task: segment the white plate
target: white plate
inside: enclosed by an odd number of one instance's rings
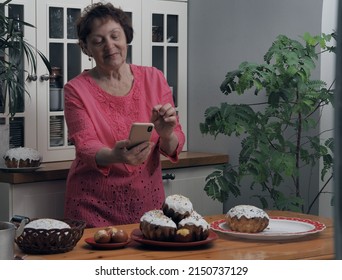
[[[0,171],[1,170],[5,172],[14,173],[22,173],[31,172],[36,170],[42,167],[40,167],[40,166],[38,167],[30,167],[16,168],[0,167]]]
[[[224,219],[215,221],[211,223],[211,228],[214,230],[225,233],[232,236],[240,238],[258,240],[285,240],[298,238],[323,231],[326,227],[324,224],[317,221],[312,221],[312,220],[293,217],[270,217],[270,221],[268,227],[263,231],[259,233],[244,233],[233,231],[229,228]]]

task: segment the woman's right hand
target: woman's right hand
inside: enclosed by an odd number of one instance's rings
[[[154,143],[152,142],[145,142],[138,145],[130,149],[126,149],[129,144],[129,140],[124,140],[122,141],[118,141],[115,146],[114,149],[114,153],[117,153],[120,162],[132,165],[138,165],[142,164],[145,160],[147,160],[151,152],[154,145]]]
[[[99,151],[96,156],[96,160],[98,165],[105,166],[115,163],[123,163],[136,166],[142,164],[146,160],[147,160],[153,148],[154,144],[153,142],[145,142],[138,145],[130,149],[126,149],[130,142],[129,140],[116,141],[116,145],[112,149],[108,148],[104,148]]]

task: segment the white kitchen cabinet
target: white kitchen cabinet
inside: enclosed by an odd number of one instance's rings
[[[54,71],[49,76],[43,64],[40,60],[38,66],[37,94],[38,98],[37,107],[37,147],[43,158],[43,162],[70,160],[74,158],[74,147],[67,141],[67,129],[64,117],[64,100],[63,87],[65,83],[79,74],[83,69],[91,67],[91,63],[85,55],[83,55],[78,45],[76,26],[76,21],[84,7],[90,4],[91,0],[76,0],[72,1],[64,0],[39,0],[37,3],[36,24],[37,30],[37,48],[47,56]]]
[[[10,3],[8,14],[33,24],[36,28],[23,28],[24,35],[30,43],[47,56],[54,70],[52,75],[49,75],[42,61],[38,59],[37,70],[37,77],[24,77],[24,72],[22,79],[27,81],[27,89],[31,96],[24,94],[21,104],[22,109],[12,120],[5,111],[5,107],[0,103],[0,124],[10,124],[10,147],[26,146],[36,149],[41,153],[44,162],[71,160],[74,158],[74,147],[67,141],[67,129],[64,117],[63,85],[86,68],[91,68],[93,64],[80,50],[76,34],[75,22],[82,9],[90,4],[92,0],[76,0],[72,1],[64,0],[15,0]],[[187,1],[139,0],[110,0],[115,6],[119,6],[131,17],[134,30],[134,38],[129,47],[127,62],[149,66],[154,66],[162,70],[172,89],[176,106],[184,132],[187,134],[187,22]],[[185,145],[184,150],[188,150]]]
[[[62,0],[51,1],[47,0],[13,0],[7,7],[6,14],[10,17],[14,17],[32,24],[35,28],[24,26],[18,26],[22,31],[26,40],[44,54],[49,60],[54,70],[50,76],[42,60],[37,59],[37,76],[32,76],[23,71],[21,80],[26,82],[26,88],[29,94],[24,93],[18,104],[18,112],[13,119],[6,113],[6,108],[0,100],[0,123],[9,124],[10,129],[9,138],[10,148],[22,146],[30,147],[38,150],[42,156],[44,162],[66,160],[74,158],[74,148],[67,142],[67,131],[64,119],[64,111],[63,86],[65,82],[77,75],[85,68],[89,68],[91,65],[86,56],[82,55],[77,40],[75,24],[77,17],[86,5],[90,4],[92,0],[76,0],[72,1]],[[28,66],[24,64],[24,68],[28,70]]]
[[[64,208],[64,198],[66,187],[66,181],[64,180],[58,180],[15,184],[0,182],[0,220],[10,220],[15,215],[23,215],[32,218],[63,218]],[[165,195],[176,194],[181,194],[188,197],[192,201],[194,209],[202,215],[221,214],[223,210],[222,203],[213,200],[207,196],[203,189],[205,184],[205,177],[213,171],[213,166],[201,166],[194,167],[171,169],[164,169],[162,174],[172,174],[176,177],[172,180],[164,180]]]
[[[143,53],[142,60],[142,65],[154,66],[163,72],[173,92],[173,98],[184,133],[187,135],[187,37],[187,2],[151,0],[147,1],[144,0],[142,7],[142,39],[142,49]],[[187,145],[185,142],[184,150],[187,150]]]
[[[213,166],[202,166],[200,167],[193,167],[174,169],[169,169],[163,170],[164,177],[169,175],[174,176],[174,179],[167,179],[163,181],[164,183],[165,195],[167,196],[173,194],[181,194],[189,198],[193,204],[194,209],[201,215],[223,214],[223,204],[215,199],[215,201],[208,197],[204,190],[206,176],[212,172],[214,168]]]
[[[37,149],[36,136],[37,138],[37,129],[36,122],[37,118],[36,111],[37,94],[36,96],[37,84],[33,82],[28,82],[26,88],[30,95],[22,92],[21,98],[18,99],[16,109],[17,113],[13,119],[8,113],[7,103],[2,99],[0,93],[0,124],[9,125],[9,143],[10,147],[22,146],[26,145]],[[31,1],[25,0],[15,0],[5,6],[6,10],[4,12],[8,17],[23,20],[34,25],[35,23],[35,6]],[[35,46],[36,42],[36,30],[33,28],[21,25],[17,25],[16,29],[21,32],[29,44]],[[27,73],[23,71],[20,74],[20,80],[24,81],[27,77]],[[27,61],[22,58],[23,68],[28,69]],[[3,54],[1,54],[1,58],[3,58]]]
[[[63,218],[64,209],[64,203],[65,187],[66,183],[65,180],[58,180],[54,181],[49,181],[18,184],[0,183],[0,220],[4,221],[9,220],[15,215],[23,215],[32,218]]]

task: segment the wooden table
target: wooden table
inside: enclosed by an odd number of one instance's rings
[[[305,259],[316,259],[320,260],[329,259],[334,259],[334,243],[333,236],[334,232],[332,219],[298,213],[277,211],[270,211],[269,216],[283,216],[305,218],[321,222],[325,224],[327,228],[324,231],[293,240],[283,241],[257,241],[253,240],[239,239],[223,233],[217,232],[219,238],[210,243],[200,247],[184,249],[168,248],[158,248],[145,245],[132,241],[125,248],[110,250],[93,250],[84,240],[88,237],[92,237],[94,233],[98,229],[86,229],[82,238],[73,250],[67,253],[47,255],[27,255],[22,257],[25,259],[71,260],[73,259],[78,260],[114,259],[125,260],[163,260],[167,259],[182,260],[223,260],[228,259],[245,260],[268,259],[284,260]],[[138,224],[117,226],[129,233],[133,230],[138,228]],[[209,223],[216,220],[222,219],[224,214],[205,217]]]

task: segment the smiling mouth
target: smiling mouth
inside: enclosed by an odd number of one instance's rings
[[[112,57],[119,55],[119,53],[108,53],[110,54],[107,54],[103,57],[107,58]]]

